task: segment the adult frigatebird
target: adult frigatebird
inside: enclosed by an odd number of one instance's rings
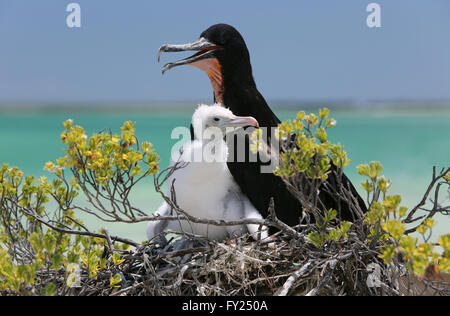
[[[237,116],[253,116],[259,123],[260,127],[276,128],[280,122],[258,90],[253,78],[249,52],[242,36],[234,27],[226,24],[216,24],[205,30],[197,41],[187,44],[180,44],[176,45],[168,44],[161,46],[158,52],[158,62],[162,52],[197,51],[193,56],[171,63],[166,64],[163,68],[163,73],[172,68],[181,65],[192,65],[206,72],[212,84],[215,102],[228,108]],[[292,226],[299,224],[302,206],[298,199],[289,191],[281,178],[271,173],[261,173],[262,162],[234,162],[228,162],[228,167],[235,180],[259,212],[266,218],[270,200],[273,196],[277,218]],[[319,195],[326,208],[335,208],[339,213],[342,220],[353,220],[354,216],[347,202],[341,199],[339,202],[327,192],[321,191]],[[343,173],[341,181],[352,193],[363,212],[367,210],[365,204],[348,178]],[[339,179],[335,173],[330,173],[327,182],[332,187],[336,187]],[[270,132],[266,139],[270,145]],[[332,170],[336,170],[336,166],[332,166]]]

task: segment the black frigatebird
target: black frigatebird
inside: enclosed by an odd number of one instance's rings
[[[253,116],[259,123],[260,127],[276,128],[280,121],[270,108],[264,98],[258,90],[253,77],[249,52],[242,36],[234,27],[226,24],[216,24],[202,32],[199,39],[193,43],[175,45],[169,44],[162,45],[158,52],[158,62],[162,52],[197,51],[193,56],[171,63],[166,64],[163,68],[163,73],[172,68],[181,65],[192,65],[206,72],[212,84],[215,102],[228,108],[237,116]],[[268,207],[272,196],[274,200],[275,210],[278,218],[291,226],[299,224],[302,206],[298,199],[289,191],[281,178],[271,173],[261,173],[261,161],[253,162],[238,162],[234,161],[227,164],[231,173],[243,192],[265,218],[268,214]],[[328,192],[320,191],[320,197],[326,208],[333,208],[338,210],[341,219],[348,220],[353,220],[354,216],[347,202],[341,199],[339,203]],[[366,211],[366,205],[348,178],[342,173],[342,183],[352,192],[362,211]],[[331,187],[336,187],[338,182],[336,173],[332,172],[326,180]],[[269,133],[266,141],[271,142]],[[332,169],[337,170],[333,164]]]

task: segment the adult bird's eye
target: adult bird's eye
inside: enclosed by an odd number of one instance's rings
[[[214,121],[218,122],[219,120],[220,122],[220,118],[216,117],[215,116]]]

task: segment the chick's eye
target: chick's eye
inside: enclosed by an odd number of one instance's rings
[[[220,118],[216,117],[214,119],[215,123],[216,122],[220,121]]]

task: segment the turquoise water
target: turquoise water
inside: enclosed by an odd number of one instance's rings
[[[412,207],[420,200],[431,178],[432,166],[444,167],[450,165],[450,111],[427,112],[423,111],[409,113],[405,111],[398,112],[338,111],[331,114],[339,124],[328,134],[333,141],[340,141],[346,149],[351,161],[345,172],[362,194],[359,184],[362,180],[355,168],[358,164],[376,160],[381,161],[384,167],[383,173],[394,182],[390,192],[402,194],[404,206]],[[153,143],[162,160],[161,168],[168,166],[171,146],[178,141],[170,138],[172,129],[177,126],[189,126],[192,109],[183,110],[127,111],[112,110],[96,111],[22,111],[12,112],[0,111],[0,164],[5,163],[19,167],[28,175],[48,175],[42,168],[47,161],[54,160],[63,155],[59,136],[63,129],[62,122],[69,118],[73,119],[77,125],[83,126],[89,135],[109,127],[115,132],[119,132],[124,121],[131,120],[136,122],[136,134],[141,141],[146,140]],[[113,234],[120,234],[139,241],[145,239],[145,223],[132,225],[124,224],[105,224],[91,218],[84,218],[91,228],[96,229],[106,225]],[[161,202],[161,198],[154,191],[151,180],[137,186],[133,196],[134,204],[150,213],[154,211]],[[435,230],[440,233],[448,232],[450,223],[448,218],[440,218],[440,223]],[[287,119],[295,116],[296,111],[281,110],[276,112],[281,119]]]

